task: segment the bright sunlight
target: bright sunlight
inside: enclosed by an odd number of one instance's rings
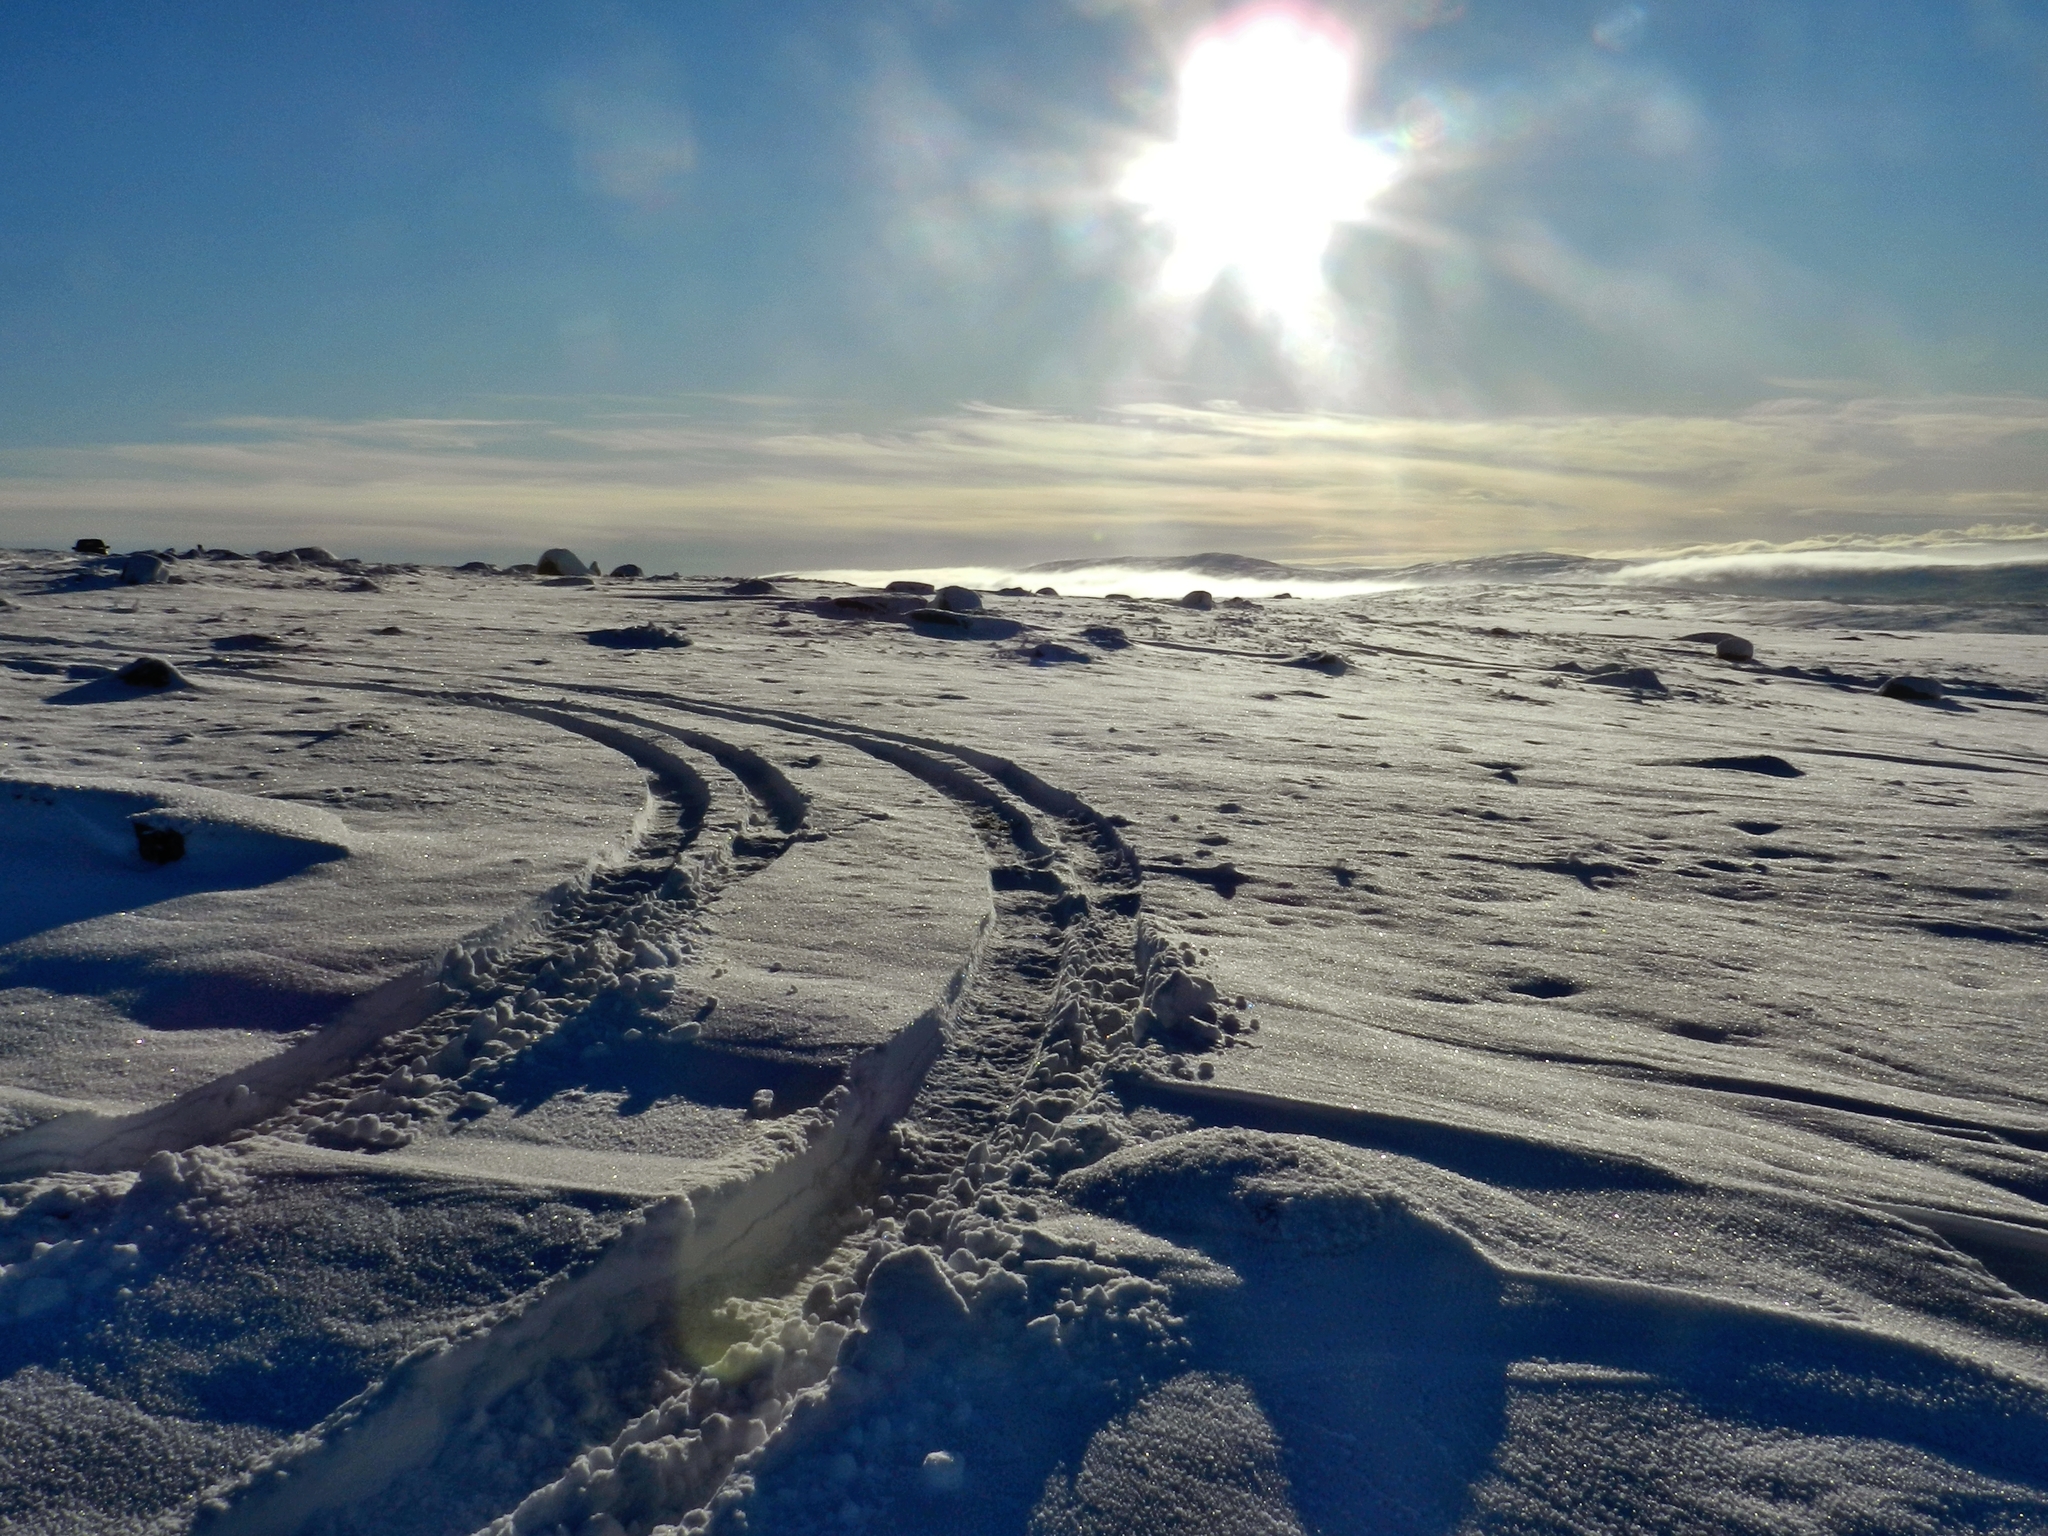
[[[1123,194],[1150,210],[1170,231],[1174,247],[1161,279],[1168,292],[1185,295],[1204,291],[1226,272],[1235,272],[1258,306],[1283,315],[1298,312],[1323,290],[1323,259],[1336,224],[1365,218],[1370,202],[1397,179],[1400,163],[1393,153],[1348,131],[1358,41],[1336,18],[1300,6],[1263,3],[1234,12],[1198,34],[1180,70],[1177,138],[1140,156],[1124,181]]]

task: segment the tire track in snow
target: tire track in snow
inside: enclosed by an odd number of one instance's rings
[[[993,1196],[962,1212],[972,1188],[1048,1185],[1064,1166],[1098,1157],[1119,1141],[1100,1115],[1083,1114],[1100,1085],[1105,1034],[1134,1041],[1127,1005],[1090,1025],[1094,1000],[1130,1005],[1145,994],[1136,861],[1108,817],[1011,761],[977,749],[790,712],[656,698],[667,709],[849,746],[938,790],[966,814],[987,848],[998,909],[996,930],[952,1023],[959,1048],[940,1053],[936,1027],[885,1059],[856,1064],[850,1084],[788,1132],[788,1158],[703,1200],[659,1205],[602,1262],[473,1337],[420,1355],[208,1507],[218,1529],[292,1529],[360,1503],[369,1479],[447,1451],[456,1429],[567,1360],[589,1359],[641,1337],[685,1285],[735,1284],[740,1270],[771,1268],[844,1219],[871,1233],[803,1294],[808,1306],[784,1320],[772,1392],[757,1402],[762,1376],[697,1371],[682,1395],[649,1409],[688,1442],[662,1504],[671,1517],[705,1512],[721,1491],[740,1498],[780,1424],[773,1404],[821,1394],[876,1266],[910,1232],[945,1231],[949,1253],[1019,1251],[1016,1212]],[[455,1002],[346,1042],[360,1057],[344,1076],[331,1069],[342,1042],[274,1087],[260,1108],[297,1093],[284,1112],[211,1122],[214,1139],[263,1132],[372,1154],[403,1142],[415,1119],[446,1113],[448,1050],[472,1043],[481,1000],[492,1005],[484,1038],[530,1050],[501,1010],[514,983],[532,978],[513,945],[480,943],[451,954],[437,982],[462,994]],[[665,775],[679,830],[640,843],[610,886],[529,926],[529,951],[587,935],[586,946],[652,888],[651,873],[705,830],[716,799],[704,777],[658,744],[667,739],[711,758],[741,783],[778,838],[760,851],[773,858],[803,826],[804,797],[759,753],[672,721],[568,701],[320,679],[320,683],[505,710],[592,737]],[[872,1207],[854,1202],[854,1178],[873,1138],[922,1088],[918,1127],[891,1137],[885,1166],[858,1171],[874,1192]],[[1142,1287],[1121,1304],[1124,1322],[1152,1344],[1168,1332],[1162,1294]],[[607,1482],[603,1456],[579,1462],[586,1487]],[[806,1190],[803,1200],[774,1198],[777,1185]],[[766,1417],[719,1412],[766,1403]],[[736,1237],[706,1242],[722,1224]]]
[[[436,1021],[492,985],[496,972],[518,973],[517,953],[570,935],[593,936],[622,905],[644,897],[658,875],[665,877],[698,839],[714,804],[708,782],[694,767],[661,745],[602,722],[585,721],[543,708],[519,707],[514,712],[582,734],[623,753],[648,771],[653,785],[625,858],[545,895],[437,960],[392,979],[353,1004],[334,1022],[280,1053],[197,1086],[164,1105],[122,1117],[83,1110],[54,1118],[0,1143],[0,1176],[18,1177],[61,1169],[96,1173],[138,1167],[154,1153],[214,1143],[263,1127],[319,1085],[394,1038],[414,1044],[435,1034]],[[397,1145],[377,1140],[386,1122],[360,1128],[365,1145]],[[700,862],[695,872],[701,878],[713,874],[713,866]],[[673,815],[673,825],[658,825],[665,813]],[[696,892],[678,891],[693,906]]]

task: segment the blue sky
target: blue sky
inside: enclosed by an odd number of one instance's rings
[[[1231,7],[1088,0],[1001,4],[422,4],[19,4],[0,10],[0,537],[50,543],[85,518],[130,542],[289,542],[298,531],[367,551],[511,554],[546,529],[686,563],[693,551],[741,563],[1017,559],[1228,540],[1248,553],[1325,555],[1830,537],[2042,522],[2048,327],[2037,254],[2048,247],[2048,6],[2016,0],[1676,0],[1638,5],[1432,0],[1288,9],[1357,45],[1349,130],[1398,169],[1359,217],[1331,230],[1314,304],[1280,316],[1232,272],[1198,294],[1160,291],[1178,230],[1129,193],[1129,166],[1176,131],[1177,69]],[[1162,422],[1188,472],[1159,489]],[[1283,461],[1248,501],[1239,458]]]

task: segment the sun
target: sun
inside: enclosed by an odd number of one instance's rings
[[[1174,244],[1161,278],[1167,291],[1184,295],[1205,291],[1227,271],[1234,272],[1259,306],[1285,314],[1312,300],[1323,289],[1323,260],[1336,225],[1366,218],[1371,201],[1397,180],[1401,162],[1390,150],[1351,134],[1349,124],[1359,48],[1353,34],[1331,16],[1292,4],[1261,4],[1234,11],[1196,36],[1179,72],[1176,137],[1137,158],[1120,190],[1166,226]]]

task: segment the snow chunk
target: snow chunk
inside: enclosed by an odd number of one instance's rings
[[[1223,1129],[1196,1131],[1122,1149],[1097,1164],[1068,1174],[1060,1183],[1060,1195],[1074,1205],[1151,1230],[1175,1234],[1211,1235],[1285,1244],[1305,1253],[1340,1254],[1372,1247],[1400,1228],[1444,1230],[1412,1210],[1394,1189],[1370,1184],[1360,1168],[1327,1144],[1312,1138]]]

